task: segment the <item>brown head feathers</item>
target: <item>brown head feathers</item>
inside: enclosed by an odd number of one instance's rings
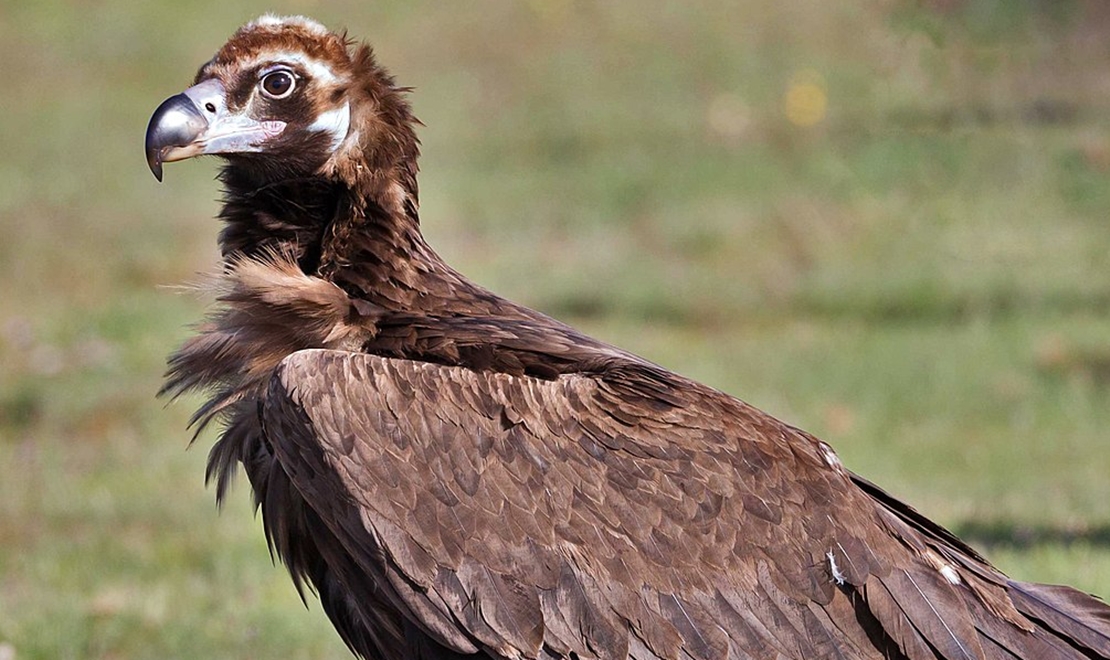
[[[216,54],[211,63],[240,66],[247,62],[287,54],[309,58],[328,67],[334,72],[342,72],[350,67],[350,57],[348,51],[350,44],[345,34],[333,33],[320,23],[302,16],[283,17],[267,14],[239,28]]]
[[[390,74],[377,63],[370,45],[353,43],[344,33],[332,32],[316,21],[300,16],[282,17],[267,14],[241,27],[197,73],[196,82],[218,77],[227,86],[229,107],[258,106],[252,111],[259,116],[287,122],[302,131],[290,131],[290,136],[264,152],[272,158],[245,157],[233,158],[239,166],[256,169],[260,185],[291,176],[322,175],[346,185],[358,199],[403,211],[406,204],[415,210],[417,195],[416,175],[419,144],[414,128],[418,122],[406,97],[409,88],[398,87]],[[295,88],[285,100],[261,98],[257,82],[269,72],[280,67],[288,68],[295,77]]]

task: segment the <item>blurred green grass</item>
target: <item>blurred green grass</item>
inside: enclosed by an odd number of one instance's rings
[[[428,237],[451,262],[487,286],[741,397],[829,440],[849,466],[966,535],[1012,575],[1110,594],[1110,453],[1104,450],[1110,411],[1110,72],[1110,9],[1096,1],[933,0],[927,3],[611,2],[358,3],[302,1],[248,8],[234,3],[7,2],[0,9],[0,51],[11,63],[0,100],[0,276],[5,284],[0,303],[0,658],[343,657],[343,649],[314,601],[306,614],[282,570],[271,565],[244,486],[218,516],[201,480],[208,435],[186,453],[188,401],[166,408],[154,399],[166,355],[201,315],[204,302],[166,289],[216,265],[214,162],[171,166],[161,187],[148,175],[139,150],[146,119],[160,100],[179,90],[235,27],[265,10],[309,14],[370,41],[412,95],[423,129],[422,220]],[[820,121],[805,128],[789,121],[783,99],[798,85],[812,85],[828,102]]]

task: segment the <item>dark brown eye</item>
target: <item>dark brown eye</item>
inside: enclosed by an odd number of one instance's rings
[[[295,88],[295,79],[292,73],[286,70],[279,70],[266,74],[262,79],[260,85],[263,92],[266,96],[275,99],[280,99],[288,97]]]

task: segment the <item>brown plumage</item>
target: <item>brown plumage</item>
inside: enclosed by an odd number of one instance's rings
[[[221,500],[240,463],[250,480],[270,544],[288,567],[298,588],[313,588],[344,641],[360,656],[383,660],[476,655],[489,658],[1110,658],[1110,608],[1073,589],[1012,581],[944,529],[842,467],[828,445],[745,404],[481,289],[447,266],[424,241],[418,227],[416,121],[401,89],[363,46],[356,46],[307,19],[265,17],[240,29],[198,73],[195,86],[161,105],[148,128],[146,155],[159,178],[163,162],[211,152],[226,157],[219,305],[199,333],[172,356],[165,393],[205,390],[211,396],[193,421],[223,426],[207,468]]]

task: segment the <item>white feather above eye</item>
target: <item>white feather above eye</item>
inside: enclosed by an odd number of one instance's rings
[[[266,49],[259,52],[241,65],[242,69],[247,70],[259,66],[266,66],[267,70],[284,65],[299,67],[309,77],[317,81],[327,84],[338,83],[341,79],[327,62],[307,55],[303,52],[286,50]]]

